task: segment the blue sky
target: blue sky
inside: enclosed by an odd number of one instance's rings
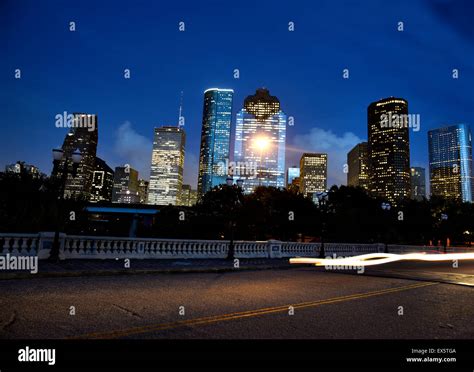
[[[196,186],[204,89],[211,87],[234,88],[234,115],[242,106],[244,98],[263,85],[281,100],[282,109],[296,121],[287,131],[287,166],[296,164],[302,152],[327,152],[329,156],[329,183],[346,183],[343,168],[347,151],[356,143],[367,138],[367,106],[374,101],[391,95],[408,99],[410,113],[420,114],[421,131],[410,133],[412,166],[427,166],[427,130],[447,124],[473,121],[474,45],[474,4],[471,0],[339,1],[179,1],[70,1],[2,0],[0,4],[0,102],[1,108],[0,167],[21,160],[37,165],[45,174],[51,171],[51,149],[62,144],[66,131],[55,127],[55,115],[64,111],[97,113],[99,117],[99,155],[112,166],[129,163],[148,177],[154,126],[176,125],[181,91],[184,91],[184,113],[187,138],[185,169],[185,181]],[[124,79],[123,70],[131,69],[131,79]],[[452,69],[459,69],[459,79],[452,79]],[[349,68],[349,79],[343,79],[341,71]],[[70,21],[76,22],[76,32],[69,31]],[[185,23],[185,32],[180,32],[177,25],[181,21]],[[404,32],[396,30],[399,21],[404,22]],[[15,79],[15,69],[21,69],[21,79]],[[294,22],[295,31],[288,31],[288,22]],[[239,69],[240,79],[234,79],[234,69]]]

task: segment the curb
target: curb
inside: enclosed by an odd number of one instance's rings
[[[66,271],[62,272],[40,272],[36,274],[16,273],[7,274],[7,276],[0,276],[0,280],[11,280],[25,279],[48,278],[71,277],[85,277],[104,276],[127,275],[160,274],[175,274],[198,273],[221,273],[228,272],[251,271],[259,271],[275,269],[281,270],[302,267],[303,265],[292,266],[286,265],[274,266],[266,265],[264,266],[243,266],[237,269],[232,267],[195,268],[189,268],[153,269],[126,269],[101,271],[91,270],[71,272]]]

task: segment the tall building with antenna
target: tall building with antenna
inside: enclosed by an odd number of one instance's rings
[[[181,205],[180,199],[182,190],[184,166],[185,146],[185,134],[184,130],[176,126],[164,126],[154,129],[154,137],[151,164],[150,180],[148,191],[148,204],[163,205]]]
[[[182,91],[181,96],[178,122],[177,126],[165,126],[154,128],[154,137],[152,153],[150,179],[148,187],[148,204],[161,205],[182,205],[182,191],[184,170],[185,142],[184,119],[182,116]]]
[[[183,97],[184,93],[185,92],[181,91],[180,98],[179,112],[178,119],[178,127],[183,127],[185,124],[185,119],[182,114],[183,110]]]

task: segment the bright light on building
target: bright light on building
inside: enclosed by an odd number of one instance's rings
[[[268,148],[270,144],[267,138],[261,137],[257,138],[256,138],[254,142],[255,142],[255,145],[260,151],[264,151],[267,147]]]

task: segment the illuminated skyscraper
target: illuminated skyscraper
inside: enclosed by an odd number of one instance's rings
[[[115,170],[112,195],[112,203],[123,203],[130,204],[139,203],[138,176],[138,171],[132,168],[128,165],[124,165],[126,166],[116,167]]]
[[[348,153],[347,158],[348,169],[347,178],[347,186],[358,186],[368,190],[368,182],[369,178],[368,171],[368,159],[367,142],[363,142],[358,144]]]
[[[408,105],[407,101],[403,99],[390,97],[370,104],[368,108],[368,149],[369,171],[369,190],[373,195],[378,196],[396,205],[399,200],[410,197],[410,161],[409,140],[408,113]]]
[[[191,186],[192,185],[184,184],[182,187],[181,205],[190,207],[196,204],[197,200],[197,190],[193,190]]]
[[[72,126],[64,141],[62,148],[64,155],[63,159],[53,168],[52,175],[56,177],[61,177],[64,166],[65,159],[69,159],[75,150],[79,150],[82,155],[82,159],[78,167],[76,177],[69,174],[67,179],[64,193],[65,197],[82,197],[89,200],[91,196],[91,189],[97,149],[98,139],[98,124],[97,115],[81,113],[75,113],[72,123]]]
[[[426,197],[426,187],[425,172],[425,168],[419,167],[411,167],[411,198],[417,200],[421,200]]]
[[[169,126],[165,126],[155,129],[152,154],[150,178],[148,194],[148,204],[163,205],[181,205],[180,199],[183,182],[183,176],[185,149],[185,133],[183,129],[179,127]]]
[[[472,143],[470,127],[466,124],[459,124],[428,131],[429,153],[430,189],[432,195],[441,196],[447,198],[452,198],[460,201],[469,202],[473,202],[473,185],[474,183],[472,171]]]
[[[148,200],[148,193],[149,181],[147,181],[143,179],[139,179],[138,184],[139,203],[142,204],[146,204]]]
[[[304,153],[301,158],[300,163],[300,191],[305,197],[309,197],[316,201],[316,194],[327,190],[327,154],[313,153]]]
[[[198,192],[200,197],[213,187],[226,182],[227,174],[227,164],[229,160],[231,125],[233,90],[227,89],[211,88],[204,91],[204,101],[202,125],[201,137],[199,171],[198,186]]]
[[[96,157],[93,175],[91,190],[91,194],[90,201],[92,202],[107,201],[111,202],[114,177],[114,171],[107,165],[105,161],[101,159]]]
[[[285,187],[285,160],[286,128],[287,118],[285,113],[280,108],[280,103],[277,97],[270,95],[267,89],[262,88],[257,90],[255,95],[247,97],[244,102],[244,108],[238,112],[236,119],[236,134],[234,150],[234,160],[236,164],[234,179],[244,179],[243,188],[246,193],[252,192],[255,187],[260,185],[264,186]]]
[[[287,190],[297,193],[300,193],[300,177],[294,177],[290,185],[289,183],[287,186]]]

